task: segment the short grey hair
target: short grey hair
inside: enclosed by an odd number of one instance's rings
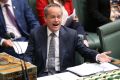
[[[61,7],[61,6],[55,3],[51,3],[47,5],[44,9],[44,16],[47,17],[48,13],[48,9],[51,7],[57,7],[61,9],[61,13],[63,14]]]

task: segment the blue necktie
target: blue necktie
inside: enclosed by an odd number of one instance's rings
[[[50,34],[51,38],[49,47],[48,60],[48,73],[50,74],[54,74],[55,72],[55,33],[52,33]]]
[[[5,4],[4,6],[6,10],[8,17],[13,25],[17,28],[16,18],[15,18],[8,7],[9,7],[9,4]]]

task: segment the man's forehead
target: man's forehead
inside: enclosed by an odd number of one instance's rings
[[[52,6],[47,9],[49,10],[54,9],[61,10],[61,8],[59,7],[55,7],[57,6],[53,7]]]
[[[62,12],[61,8],[57,7],[50,7],[48,10],[49,15],[51,13],[52,14],[53,13],[57,13],[61,14]]]

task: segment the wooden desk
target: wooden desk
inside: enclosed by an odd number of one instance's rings
[[[111,63],[113,64],[119,67],[120,67],[120,60],[116,59]]]
[[[23,80],[23,71],[22,71],[20,59],[14,57],[5,53],[0,53],[0,80]],[[29,79],[32,80],[36,80],[37,78],[37,67],[36,66],[31,64],[32,63],[25,62],[28,74]],[[21,59],[22,63],[23,63],[23,62]]]

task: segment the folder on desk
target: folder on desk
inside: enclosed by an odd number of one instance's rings
[[[99,64],[95,63],[84,63],[81,65],[76,66],[68,68],[67,69],[67,70],[77,75],[82,76],[90,75],[96,73],[101,72],[108,71],[116,69],[118,69],[120,68],[116,66],[109,63],[103,63]]]

